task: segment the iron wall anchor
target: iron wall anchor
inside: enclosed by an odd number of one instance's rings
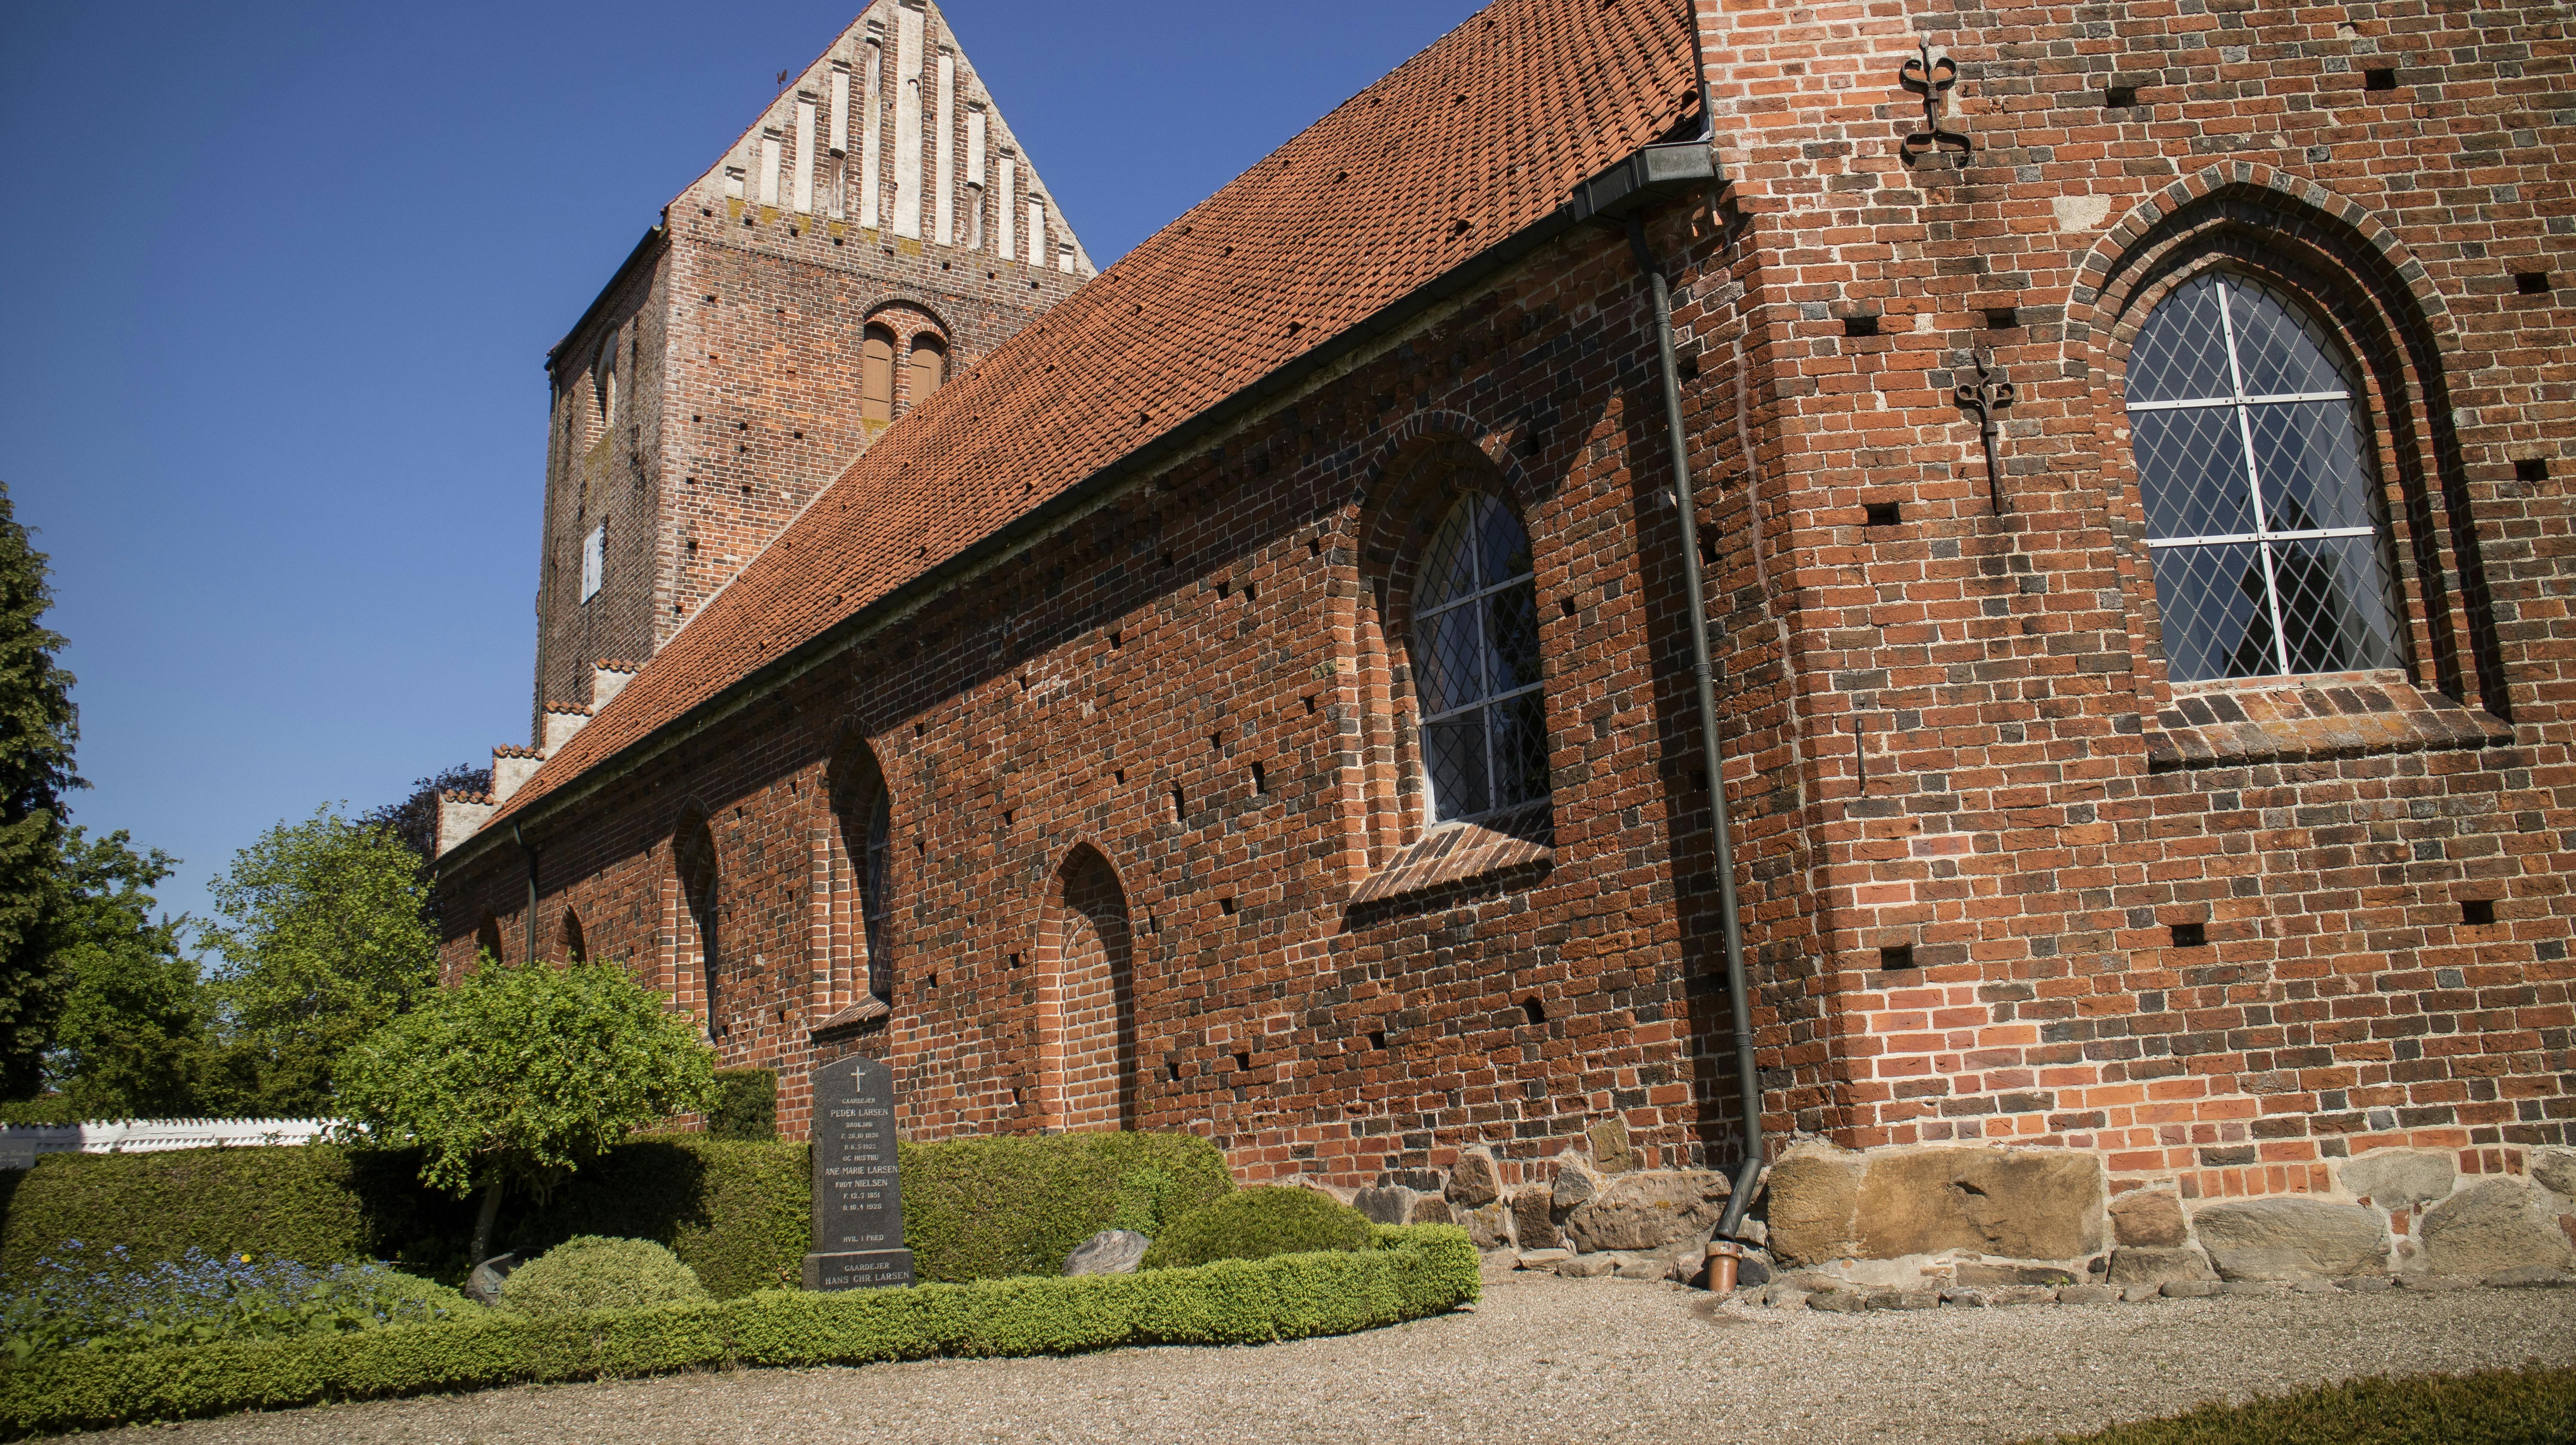
[[[1918,41],[1918,58],[1905,60],[1899,68],[1900,86],[1920,96],[1924,115],[1923,130],[1906,135],[1900,142],[1900,157],[1909,168],[1926,155],[1947,154],[1956,168],[1965,169],[1974,146],[1965,134],[1945,128],[1941,122],[1946,94],[1959,78],[1956,63],[1947,55],[1933,56],[1926,41]]]
[[[1990,349],[1980,345],[1973,348],[1972,355],[1978,380],[1958,383],[1953,390],[1957,406],[1977,413],[1981,446],[1989,480],[1990,502],[1994,513],[2000,516],[2003,512],[1995,444],[1998,433],[1998,412],[2013,406],[2017,390],[2002,368],[1993,364]]]

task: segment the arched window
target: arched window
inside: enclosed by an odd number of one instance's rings
[[[830,793],[836,836],[832,871],[835,895],[833,906],[834,961],[817,975],[816,1013],[831,1025],[869,1022],[888,1015],[894,991],[895,934],[892,889],[893,860],[891,791],[871,749],[853,738],[832,763]]]
[[[867,811],[863,860],[860,869],[860,893],[862,929],[869,960],[869,992],[882,1000],[891,1000],[892,945],[890,889],[891,841],[891,809],[889,792],[880,784]]]
[[[685,823],[674,843],[674,860],[682,912],[676,975],[673,981],[675,1006],[699,1013],[709,1037],[721,1039],[728,1030],[721,1011],[718,982],[722,967],[721,922],[718,859],[710,825],[702,816]]]
[[[1469,492],[1450,509],[1424,555],[1415,594],[1412,653],[1421,717],[1422,754],[1437,822],[1471,819],[1543,799],[1549,788],[1532,549],[1526,532],[1508,507],[1487,492]]]
[[[587,955],[584,931],[577,913],[567,908],[562,918],[559,940],[559,948],[563,961],[574,963],[586,961]]]
[[[504,949],[503,934],[497,919],[487,915],[478,929],[476,936],[477,962],[489,961],[496,964],[504,961]]]
[[[896,338],[890,328],[872,323],[865,328],[862,359],[861,400],[863,422],[880,426],[890,423],[893,418]]]
[[[910,355],[908,405],[919,405],[926,400],[943,384],[947,360],[944,345],[936,336],[925,333],[914,338]]]
[[[603,427],[613,425],[616,419],[617,383],[616,371],[618,359],[616,337],[613,335],[602,342],[594,365],[595,395],[600,421]]]
[[[2139,330],[2129,363],[2128,409],[2170,678],[2173,682],[2383,668],[2401,666],[2396,598],[2386,531],[2368,457],[2356,370],[2338,342],[2288,295],[2240,273],[2212,270],[2163,299]]]

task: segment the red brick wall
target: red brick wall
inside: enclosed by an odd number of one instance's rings
[[[707,810],[720,863],[727,1060],[776,1063],[791,1082],[782,1117],[801,1127],[803,1069],[855,1047],[897,1064],[906,1128],[918,1135],[1108,1123],[1118,1110],[1112,889],[1123,892],[1131,958],[1136,1122],[1217,1135],[1255,1175],[1308,1171],[1348,1183],[1443,1167],[1459,1146],[1492,1137],[1532,1156],[1617,1111],[1665,1161],[1697,1157],[1730,1131],[1700,1086],[1714,981],[1683,964],[1685,927],[1706,934],[1702,908],[1676,906],[1676,857],[1664,819],[1693,811],[1672,516],[1649,507],[1644,555],[1634,540],[1659,426],[1648,315],[1623,242],[1586,238],[1534,263],[1503,290],[1223,444],[1216,453],[1083,519],[997,572],[614,790],[583,822],[539,837],[548,908],[577,908],[593,952],[668,979],[689,931],[679,920],[671,836],[688,808]],[[1554,746],[1553,860],[1351,908],[1352,887],[1422,838],[1400,620],[1409,554],[1447,505],[1441,477],[1489,486],[1519,509],[1535,539]],[[864,738],[892,786],[897,854],[893,1016],[884,1026],[809,1043],[819,980],[851,977],[847,851],[829,811],[833,762]],[[1705,218],[1675,216],[1664,243],[1713,243]],[[504,917],[518,906],[498,874],[472,879]],[[1392,649],[1375,617],[1377,581],[1391,582]],[[1770,805],[1747,768],[1754,834]]]
[[[2381,7],[2366,14],[2135,6],[2105,20],[2047,8],[1944,16],[1971,164],[1903,166],[1897,143],[1922,117],[1893,75],[1916,35],[1881,11],[1701,7],[1729,193],[1672,207],[1649,238],[1679,265],[1686,427],[1714,549],[1711,596],[1771,1125],[1859,1146],[1970,1139],[2099,1150],[2124,1183],[2177,1175],[2200,1196],[2317,1188],[2321,1159],[2385,1142],[2456,1148],[2477,1168],[2567,1134],[2570,794],[2564,491],[2515,464],[2572,464],[2565,292],[2520,294],[2515,272],[2569,273],[2568,132],[2536,108],[2567,83],[2565,41],[2525,12]],[[671,836],[689,807],[706,808],[723,878],[725,1056],[783,1070],[783,1122],[801,1128],[803,1069],[852,1048],[891,1060],[912,1135],[1039,1128],[1096,1042],[1069,1047],[1067,952],[1067,861],[1094,847],[1120,882],[1131,943],[1138,1123],[1211,1135],[1246,1175],[1410,1183],[1489,1143],[1515,1175],[1618,1114],[1650,1163],[1730,1163],[1736,1146],[1680,588],[1645,293],[1620,238],[1571,239],[1185,464],[1072,519],[993,570],[541,825],[545,907],[579,909],[593,952],[653,969],[678,946]],[[2309,296],[2360,356],[2413,632],[2408,668],[2324,686],[2176,686],[2165,679],[2120,397],[2127,340],[2161,286],[2214,262],[2261,270]],[[1459,484],[1505,496],[1534,539],[1554,792],[1544,818],[1447,854],[1423,826],[1405,646],[1413,550]],[[882,1027],[808,1037],[853,976],[829,777],[862,738],[894,791],[894,1013]],[[1981,344],[2017,385],[1991,492],[1974,422],[1951,398]],[[505,919],[519,906],[517,864],[498,855],[453,884]],[[2396,51],[2397,92],[2363,91],[2359,70]],[[2463,924],[2461,900],[2494,900],[2494,925]],[[2172,947],[2171,925],[2198,922],[2208,945]],[[2143,104],[2105,111],[2115,81]]]
[[[1803,762],[1821,922],[1821,1048],[1798,1064],[1798,1122],[1856,1145],[1968,1138],[2099,1149],[2128,1180],[2173,1175],[2201,1196],[2322,1188],[2318,1159],[2392,1143],[2462,1149],[2464,1161],[2563,1138],[2568,1113],[2567,657],[2563,490],[2514,481],[2515,463],[2564,456],[2570,437],[2566,292],[2519,294],[2515,272],[2568,275],[2570,128],[2551,119],[2569,76],[2565,29],[2536,8],[2399,5],[2308,12],[2257,6],[1962,9],[1919,23],[1960,65],[1952,121],[1977,147],[1965,170],[1897,156],[1923,112],[1893,81],[1919,33],[1893,12],[1700,5],[1723,151],[1759,248],[1761,420],[1767,471],[1787,482]],[[2165,676],[2120,395],[2128,339],[2164,285],[2212,262],[2257,271],[2306,296],[2361,358],[2414,639],[2409,668],[2344,688],[2174,687]],[[2002,516],[1991,505],[1973,423],[1950,399],[1982,343],[2020,386],[2000,443]],[[1869,502],[1900,503],[1899,527],[1858,526]],[[2495,900],[2495,925],[2463,925],[2461,899]],[[2203,923],[2208,947],[2170,947],[2171,924]],[[2105,108],[2110,86],[2134,86],[2136,106]],[[1912,969],[1877,967],[1893,947],[1912,948]],[[1845,335],[1852,316],[1877,317],[1877,337]],[[2397,88],[2368,90],[2363,72],[2386,66]]]

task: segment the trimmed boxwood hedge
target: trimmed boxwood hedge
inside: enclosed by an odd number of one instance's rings
[[[100,1155],[65,1153],[42,1156],[31,1170],[0,1170],[0,1281],[13,1286],[33,1278],[36,1261],[67,1239],[125,1248],[139,1264],[179,1258],[195,1247],[216,1255],[245,1252],[317,1265],[368,1259],[393,1261],[408,1271],[455,1282],[462,1278],[464,1243],[470,1236],[473,1206],[420,1187],[416,1153],[365,1153],[322,1145],[179,1150]]]
[[[32,1170],[0,1172],[0,1283],[30,1279],[35,1261],[66,1239],[126,1247],[139,1262],[176,1258],[191,1248],[289,1257],[314,1265],[374,1258],[453,1284],[463,1279],[474,1206],[419,1187],[416,1155],[314,1145],[99,1155],[46,1155]],[[1072,1246],[1113,1222],[1150,1230],[1232,1189],[1222,1156],[1208,1141],[1183,1134],[1090,1134],[1002,1137],[899,1146],[907,1237],[921,1280],[956,1282],[1021,1274],[1058,1274]],[[671,1249],[719,1300],[797,1283],[810,1236],[810,1154],[803,1144],[732,1142],[691,1135],[634,1140],[580,1170],[541,1207],[522,1197],[504,1206],[500,1245],[526,1254],[584,1234],[652,1240]]]
[[[1192,1134],[1101,1133],[1044,1136],[1004,1136],[899,1146],[906,1244],[914,1253],[917,1279],[955,1282],[1025,1275],[1059,1275],[1072,1248],[1112,1224],[1152,1235],[1164,1224],[1233,1190],[1222,1153]]]
[[[1479,1298],[1479,1257],[1464,1231],[1451,1226],[1380,1227],[1372,1249],[1241,1261],[1128,1275],[1010,1279],[838,1293],[768,1291],[721,1304],[690,1304],[537,1321],[501,1315],[332,1337],[188,1346],[114,1357],[72,1354],[0,1369],[0,1434],[10,1438],[141,1421],[524,1383],[594,1379],[711,1367],[848,1365],[926,1357],[1062,1354],[1127,1345],[1252,1343],[1345,1333],[1439,1313]]]

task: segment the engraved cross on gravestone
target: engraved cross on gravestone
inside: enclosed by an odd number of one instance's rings
[[[904,1246],[890,1067],[873,1060],[853,1056],[818,1068],[812,1074],[812,1251],[803,1258],[803,1284],[810,1291],[911,1285],[914,1281],[912,1254]]]

